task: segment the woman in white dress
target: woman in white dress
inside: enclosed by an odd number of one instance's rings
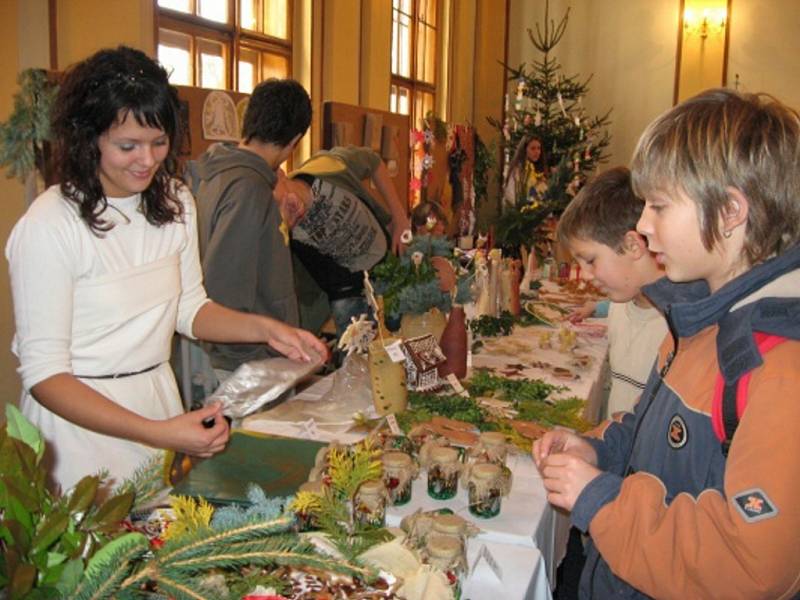
[[[16,325],[13,350],[19,359],[23,390],[20,406],[24,414],[43,432],[47,442],[52,480],[65,491],[83,476],[106,468],[116,485],[160,449],[169,449],[205,458],[224,449],[229,437],[229,428],[217,405],[184,414],[175,381],[168,363],[173,332],[208,341],[266,343],[293,359],[310,360],[312,354],[327,355],[325,345],[311,334],[266,317],[236,312],[209,301],[203,286],[198,254],[194,200],[177,177],[176,145],[180,138],[178,92],[169,85],[166,71],[140,51],[121,47],[99,52],[70,70],[61,86],[54,115],[55,154],[62,181],[39,196],[16,225],[7,243]]]

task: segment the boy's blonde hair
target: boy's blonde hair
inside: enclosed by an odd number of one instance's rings
[[[643,206],[642,200],[636,196],[631,185],[631,172],[625,167],[620,166],[607,170],[592,178],[569,204],[559,220],[557,234],[560,243],[568,246],[575,239],[594,241],[608,246],[620,254],[623,250],[625,235],[630,231],[635,231]]]
[[[736,188],[746,196],[749,206],[743,253],[751,266],[800,242],[800,115],[768,94],[744,94],[725,89],[713,89],[700,94],[680,104],[658,117],[642,134],[632,160],[633,189],[643,197],[655,191],[667,192],[682,191],[697,204],[703,244],[709,251],[720,239],[719,218],[728,201],[727,187]]]

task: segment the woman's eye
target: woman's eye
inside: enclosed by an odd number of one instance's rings
[[[119,144],[118,146],[121,151],[125,152],[129,152],[135,149],[135,145],[133,144]]]

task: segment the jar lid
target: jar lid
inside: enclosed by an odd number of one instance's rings
[[[358,494],[368,496],[376,496],[385,493],[385,486],[381,480],[369,480],[363,483],[362,483],[358,490]]]
[[[427,535],[426,542],[426,549],[431,556],[442,559],[448,559],[456,557],[461,553],[461,542],[457,539],[453,537],[435,534]]]
[[[458,461],[459,454],[457,450],[451,447],[440,447],[433,448],[430,455],[431,461],[439,463],[453,463]]]
[[[382,459],[383,464],[388,467],[403,468],[411,467],[412,462],[411,457],[404,452],[396,451],[388,452],[383,454]]]
[[[304,483],[299,486],[298,492],[308,492],[316,494],[324,494],[324,485],[322,481],[317,480],[315,481],[309,481]]]
[[[498,432],[485,432],[480,434],[480,440],[484,445],[489,446],[498,446],[502,445],[506,443],[506,437],[504,433]]]
[[[451,535],[461,534],[465,527],[465,520],[460,516],[453,514],[441,514],[434,517],[433,530],[439,533]]]
[[[480,480],[488,480],[500,477],[502,473],[501,467],[494,463],[477,463],[472,467],[471,474],[472,478]]]

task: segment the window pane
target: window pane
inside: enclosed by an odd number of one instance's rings
[[[289,73],[288,68],[288,58],[282,55],[262,53],[262,62],[263,68],[261,81],[271,78],[278,78],[283,79],[287,78]]]
[[[419,21],[421,21],[431,26],[436,27],[436,12],[437,4],[436,0],[419,0],[417,16]]]
[[[188,13],[192,13],[191,0],[158,0],[158,5],[159,7],[171,9],[177,11]]]
[[[193,39],[188,35],[165,29],[159,29],[158,61],[165,67],[169,74],[169,81],[174,85],[194,85],[191,48]]]
[[[409,17],[398,11],[393,11],[393,34],[392,57],[392,73],[406,77],[411,77],[411,21]]]
[[[427,26],[420,24],[418,29],[417,46],[417,53],[416,78],[427,83],[434,83],[435,43],[435,30]]]
[[[418,91],[414,97],[414,118],[416,128],[422,128],[422,119],[430,112],[434,111],[434,95],[429,93]]]
[[[258,31],[258,17],[260,4],[259,0],[240,0],[240,27],[254,31]]]
[[[287,0],[264,0],[264,24],[263,33],[281,39],[288,39],[288,13]]]
[[[409,104],[410,90],[404,87],[392,84],[390,90],[390,111],[401,114],[409,114]]]
[[[198,39],[199,67],[199,86],[204,88],[223,89],[227,88],[226,87],[225,48],[223,44],[215,41],[203,39]]]
[[[228,23],[228,0],[198,0],[198,5],[199,3],[197,14],[202,17],[220,23]]]
[[[241,48],[240,50],[238,68],[238,91],[250,94],[256,85],[256,78],[259,71],[259,52],[253,50]]]

